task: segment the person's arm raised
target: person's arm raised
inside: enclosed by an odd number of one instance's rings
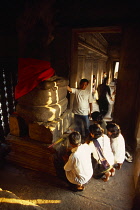
[[[72,92],[72,89],[68,86],[67,85],[67,90],[70,92]]]

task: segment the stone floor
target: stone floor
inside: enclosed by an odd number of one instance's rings
[[[45,209],[54,210],[58,209],[65,210],[126,210],[132,210],[133,204],[133,200],[135,195],[134,176],[134,163],[129,163],[125,161],[121,170],[117,171],[116,172],[115,176],[110,178],[109,182],[104,182],[101,180],[97,180],[93,178],[85,186],[85,190],[82,192],[76,192],[70,191],[66,182],[58,177],[53,176],[48,174],[30,170],[19,167],[9,163],[6,163],[5,167],[0,170],[0,210],[23,210],[25,209],[30,210],[39,209],[37,210]],[[93,111],[98,111],[98,106],[95,99],[94,104]],[[107,118],[106,121],[111,121],[111,118]]]
[[[116,172],[115,176],[110,178],[109,182],[104,182],[101,180],[97,180],[92,178],[86,186],[85,184],[85,190],[81,192],[76,192],[70,191],[66,182],[59,178],[51,176],[47,174],[34,171],[16,166],[6,162],[5,168],[0,170],[0,187],[3,191],[0,191],[0,209],[5,210],[36,209],[47,209],[51,210],[55,209],[68,210],[107,210],[130,210],[132,209],[134,193],[133,167],[133,163],[129,163],[125,161],[122,169]],[[17,195],[14,197],[5,191],[9,191]],[[19,204],[19,199],[24,199]]]

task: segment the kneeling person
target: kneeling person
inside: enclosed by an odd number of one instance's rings
[[[99,124],[95,123],[96,124],[90,125],[89,130],[90,130],[90,134],[89,138],[87,142],[89,146],[90,146],[92,150],[93,158],[97,161],[94,168],[94,172],[93,177],[96,178],[102,178],[105,182],[109,180],[109,177],[114,175],[115,173],[115,171],[113,167],[114,162],[114,158],[112,150],[111,151],[110,141],[109,137],[105,134],[102,132],[104,131]]]
[[[93,174],[93,171],[91,157],[91,152],[92,152],[90,148],[87,144],[81,144],[81,136],[79,132],[74,132],[69,135],[69,141],[72,148],[71,151],[72,152],[67,162],[64,167],[64,168],[66,175],[67,178],[70,183],[72,183],[75,191],[81,191],[85,188],[84,187],[83,185],[87,183],[89,181]]]
[[[108,123],[106,127],[107,129],[107,134],[110,139],[111,146],[114,157],[114,168],[119,169],[117,170],[121,169],[122,166],[124,162],[125,158],[125,142],[124,138],[121,133],[121,130],[119,125],[115,123]]]

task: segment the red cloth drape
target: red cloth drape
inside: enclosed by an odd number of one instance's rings
[[[47,61],[30,58],[19,58],[18,63],[18,82],[15,88],[15,99],[17,99],[22,96],[26,94],[36,87],[40,82],[45,80],[51,77],[55,74],[55,71],[51,66],[50,62]]]

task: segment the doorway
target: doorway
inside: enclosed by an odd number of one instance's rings
[[[100,28],[93,28],[77,29],[73,29],[72,34],[72,65],[70,79],[70,85],[71,87],[75,87],[77,88],[80,81],[80,79],[85,78],[89,80],[89,90],[92,91],[93,77],[94,74],[96,78],[96,86],[97,86],[102,83],[102,80],[103,72],[106,72],[109,78],[109,83],[113,82],[115,73],[117,75],[119,64],[120,55],[121,49],[121,38],[122,32],[120,27],[104,27]],[[71,102],[70,103],[72,107],[72,96],[71,98]],[[116,64],[114,67],[114,63]]]

